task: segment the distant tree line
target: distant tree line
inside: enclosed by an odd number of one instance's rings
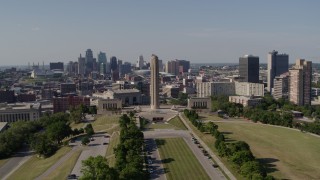
[[[298,128],[302,131],[311,132],[311,133],[320,134],[320,121],[319,123],[320,115],[320,106],[311,106],[307,105],[303,106],[298,106],[282,98],[275,100],[271,95],[267,93],[263,98],[261,103],[255,107],[244,107],[240,104],[228,102],[228,96],[211,96],[212,104],[212,110],[214,111],[221,110],[228,114],[228,116],[233,117],[244,117],[249,119],[255,122],[260,122],[266,124],[278,125],[281,126]],[[294,122],[293,119],[292,110],[301,112],[307,117],[315,119],[315,123],[301,122]]]
[[[188,111],[190,110],[185,109],[184,114],[194,126],[198,128],[202,132],[208,132],[216,138],[215,144],[215,148],[217,149],[219,156],[227,158],[233,165],[242,176],[247,179],[252,179],[271,180],[275,179],[272,175],[267,175],[265,167],[258,161],[256,159],[253,155],[248,144],[244,141],[240,141],[233,143],[226,143],[224,135],[218,130],[218,125],[211,122],[205,124],[198,120],[198,115],[195,110]]]
[[[91,124],[84,130],[83,128],[77,129],[72,130],[70,126],[70,122],[78,121],[81,117],[80,113],[75,112],[79,110],[75,109],[69,114],[65,113],[46,114],[38,120],[34,121],[20,121],[14,122],[9,124],[10,127],[5,131],[0,134],[0,158],[6,158],[10,156],[15,153],[23,147],[30,148],[40,155],[44,157],[48,157],[55,153],[57,149],[63,145],[62,140],[67,137],[77,135],[85,132],[91,136],[94,132]],[[79,116],[74,114],[79,114]]]

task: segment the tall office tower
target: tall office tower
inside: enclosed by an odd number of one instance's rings
[[[184,73],[188,72],[188,71],[190,68],[190,61],[182,60],[178,60],[179,62],[179,73]]]
[[[104,65],[105,66],[107,62],[107,60],[106,53],[100,51],[98,55],[98,68],[99,70],[104,69],[104,71],[102,73],[105,74],[106,72],[106,68],[104,67],[100,67]],[[101,71],[99,72],[101,73]]]
[[[268,91],[272,93],[273,93],[272,87],[273,89],[274,85],[274,80],[276,76],[279,76],[284,73],[288,72],[289,60],[289,56],[286,54],[278,54],[278,52],[274,50],[273,51],[268,53]]]
[[[166,73],[170,73],[174,75],[178,75],[179,73],[179,61],[175,60],[171,60],[173,61],[168,61],[166,64]]]
[[[113,71],[117,70],[118,66],[117,59],[115,56],[112,56],[110,59],[110,69]]]
[[[164,68],[163,67],[163,61],[162,60],[158,60],[159,64],[159,72],[163,72]]]
[[[80,56],[78,59],[78,74],[82,76],[82,78],[85,74],[86,70],[86,63],[85,58],[81,56],[81,53]]]
[[[119,63],[117,65],[119,66],[117,68],[119,73],[119,77],[123,76],[122,75],[122,60],[119,60],[119,58],[117,63]]]
[[[242,81],[244,82],[259,83],[259,58],[258,56],[246,55],[244,57],[240,57],[239,60],[239,73],[241,80]]]
[[[106,72],[106,66],[103,62],[102,64],[101,62],[99,71],[101,75],[104,75]]]
[[[144,60],[142,55],[140,55],[137,61],[136,66],[137,68],[142,69],[144,65]]]
[[[151,58],[150,67],[151,65],[151,82],[150,86],[151,104],[151,108],[152,110],[159,109],[159,65],[158,58],[157,56],[153,54]]]
[[[90,74],[93,70],[94,66],[94,62],[93,53],[91,49],[87,49],[85,57],[86,67],[86,74]]]
[[[311,103],[311,85],[312,67],[312,63],[311,61],[307,61],[303,59],[298,59],[292,69],[289,70],[289,100],[295,104],[300,105],[310,105]]]
[[[107,74],[111,73],[110,63],[107,62],[106,65],[106,72]]]

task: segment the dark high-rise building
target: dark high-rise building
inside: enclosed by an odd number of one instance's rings
[[[178,60],[179,62],[179,67],[183,67],[181,69],[183,73],[188,72],[188,71],[190,68],[190,61],[182,60]]]
[[[276,76],[279,76],[284,73],[288,72],[289,60],[289,56],[286,54],[278,54],[278,52],[277,51],[273,51],[268,53],[268,91],[271,92],[272,92],[272,88],[274,87],[274,80]]]
[[[240,57],[239,60],[239,73],[241,80],[242,81],[244,82],[259,83],[259,58],[258,56],[246,55],[244,57]]]
[[[106,68],[107,60],[106,53],[102,52],[99,52],[98,57],[98,69],[99,69],[101,74],[105,74],[106,72]]]
[[[78,74],[82,76],[84,76],[84,75],[86,72],[86,65],[85,58],[81,56],[81,53],[80,56],[78,59]]]
[[[86,69],[86,74],[90,74],[93,70],[94,66],[94,62],[93,53],[91,49],[87,49],[85,57]]]
[[[118,65],[117,58],[114,56],[113,55],[110,59],[110,68],[113,72],[114,71],[118,69]]]
[[[50,65],[50,70],[59,70],[63,71],[64,69],[64,63],[62,62],[51,62]]]

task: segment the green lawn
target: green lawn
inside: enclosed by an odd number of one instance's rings
[[[215,138],[210,134],[206,134],[201,132],[188,120],[187,119],[184,115],[182,115],[186,122],[191,128],[193,131],[206,145],[217,155],[220,160],[228,169],[236,178],[236,179],[240,180],[244,179],[239,173],[238,175],[237,169],[236,169],[228,162],[226,158],[222,158],[218,156],[218,152],[216,150],[214,146],[215,140]],[[220,170],[224,173],[222,169],[220,167]],[[225,175],[226,177],[228,176],[226,175]]]
[[[86,123],[80,122],[82,123],[77,123],[77,124],[73,122],[70,124],[70,127],[73,129],[78,128],[76,129],[84,128],[85,124]]]
[[[211,120],[216,121],[225,120],[222,118],[218,117],[218,115],[212,115],[204,113],[199,113],[199,118],[202,120]]]
[[[158,129],[175,129],[176,127],[170,124],[162,123],[149,123],[144,127],[151,130]]]
[[[70,158],[63,163],[56,169],[45,178],[47,180],[52,180],[50,179],[59,180],[64,179],[70,174],[74,167],[82,151],[80,150],[76,150],[70,157]]]
[[[8,158],[6,159],[0,159],[0,167],[1,167],[10,159]]]
[[[182,122],[180,118],[178,117],[180,116],[177,116],[175,117],[168,122],[170,124],[182,130],[187,130],[187,129],[183,123]]]
[[[93,127],[95,132],[102,131],[107,131],[107,130],[112,128],[113,126],[118,124],[119,118],[121,116],[117,115],[103,115],[105,116],[98,117],[92,124]]]
[[[182,138],[169,138],[167,139],[160,139],[156,140],[162,161],[166,172],[166,176],[168,180],[176,180],[195,179],[199,180],[206,179],[210,179],[205,171],[188,146]]]
[[[7,179],[9,180],[30,179],[34,179],[35,178],[43,173],[49,168],[63,156],[71,150],[71,148],[69,147],[62,147],[52,156],[48,158],[44,159],[43,158],[39,158],[35,155],[32,157],[18,169]]]
[[[235,123],[215,123],[218,125],[221,132],[226,132],[226,137],[232,140],[241,140],[245,141],[249,144],[254,155],[268,166],[268,171],[277,178],[296,179],[320,179],[320,138],[309,135],[301,132],[283,128],[252,123]]]
[[[114,154],[114,149],[120,142],[120,137],[119,133],[114,133],[114,134],[111,138],[109,142],[109,143],[106,153],[106,157],[108,161],[109,165],[109,166],[114,167],[115,163],[115,159],[116,161]]]

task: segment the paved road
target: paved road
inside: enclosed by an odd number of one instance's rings
[[[189,131],[179,130],[157,130],[153,131],[145,131],[143,136],[147,139],[166,138],[180,137],[183,138],[198,160],[211,179],[226,179],[226,178],[220,170],[220,169],[212,167],[213,162],[205,156],[203,155],[202,150],[202,149],[197,147],[197,145],[193,143],[191,139],[192,137]]]
[[[163,166],[161,162],[161,158],[155,142],[154,139],[145,139],[146,144],[147,148],[146,146],[147,151],[151,153],[151,154],[148,155],[148,159],[149,159],[153,162],[147,166],[149,166],[149,168],[153,169],[153,173],[150,173],[150,178],[153,179],[162,180],[166,180],[165,171]]]
[[[235,176],[230,172],[220,160],[211,150],[194,132],[193,134],[195,138],[197,138],[200,143],[203,147],[210,155],[220,167],[231,180],[236,180]],[[193,132],[193,131],[190,127],[188,123],[186,123],[186,121],[181,114],[180,112],[179,115],[179,116],[182,121],[188,129],[189,131]]]
[[[80,176],[82,176],[81,169],[82,165],[82,161],[87,159],[91,156],[95,157],[99,155],[103,156],[104,158],[106,151],[108,145],[103,145],[103,143],[107,142],[109,145],[109,138],[104,137],[105,133],[99,133],[101,134],[97,134],[93,135],[94,141],[91,141],[84,149],[78,159],[71,173],[71,174],[75,174],[79,177]]]
[[[4,179],[3,180],[7,178],[22,165],[28,160],[32,157],[33,153],[29,152],[20,152],[18,153],[4,164],[0,169],[0,179]]]

